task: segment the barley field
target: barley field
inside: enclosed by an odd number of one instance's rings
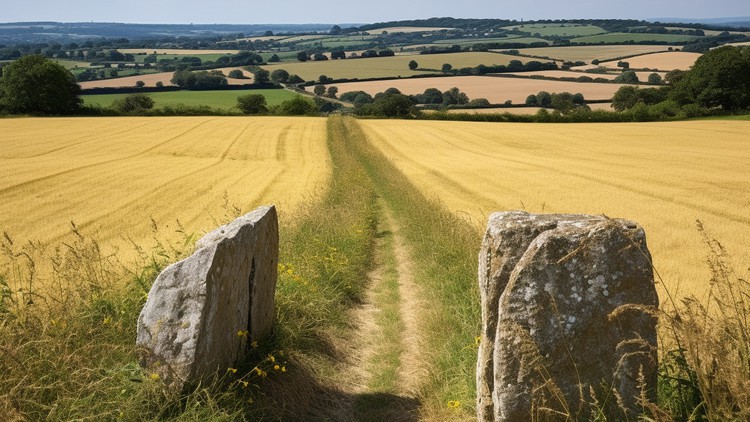
[[[428,196],[442,202],[450,211],[470,219],[477,228],[483,228],[490,213],[503,210],[524,209],[531,212],[544,212],[601,214],[635,220],[645,228],[655,265],[669,290],[680,295],[705,292],[710,278],[705,259],[707,250],[695,225],[699,218],[710,233],[724,244],[738,269],[747,268],[750,258],[750,218],[746,211],[750,205],[750,121],[699,121],[664,123],[604,124],[534,124],[366,120],[359,122],[368,137],[412,181]]]
[[[644,68],[651,69],[656,69],[664,71],[679,70],[689,70],[695,63],[695,62],[701,55],[700,53],[682,52],[664,52],[662,53],[648,54],[625,59],[629,64],[631,69],[640,69]],[[616,68],[617,61],[601,62],[599,66]]]
[[[217,226],[231,210],[221,204],[236,206],[246,211],[263,204],[278,204],[281,218],[290,218],[301,203],[315,197],[327,186],[330,170],[329,156],[326,144],[326,120],[321,118],[275,118],[192,117],[138,118],[32,118],[0,120],[0,168],[0,231],[5,231],[16,241],[37,241],[44,245],[59,245],[70,237],[70,222],[74,223],[84,234],[95,236],[107,250],[118,250],[118,256],[126,261],[135,253],[130,242],[148,247],[152,239],[152,220],[159,226],[162,234],[174,233],[178,220],[185,230],[199,236]]]
[[[661,52],[667,51],[668,46],[640,45],[598,45],[594,46],[562,46],[535,48],[519,49],[520,54],[544,57],[548,57],[559,60],[574,61],[583,61],[590,62],[595,59],[603,60],[648,53]]]

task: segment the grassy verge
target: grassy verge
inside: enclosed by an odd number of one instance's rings
[[[400,173],[391,162],[369,143],[354,119],[333,117],[330,124],[342,127],[341,131],[347,134],[350,147],[374,182],[378,193],[393,211],[411,253],[415,282],[420,285],[430,306],[424,322],[424,336],[427,342],[424,355],[429,371],[429,376],[421,390],[422,416],[428,420],[465,420],[474,414],[476,349],[475,340],[480,331],[480,312],[478,288],[476,284],[476,251],[481,239],[480,234],[471,226],[448,212],[438,203],[429,200]]]
[[[187,255],[196,238],[185,234],[185,241],[174,245],[160,244],[142,255],[142,261],[132,269],[125,268],[111,257],[103,256],[96,241],[79,236],[76,243],[61,245],[56,251],[40,251],[31,243],[14,242],[7,234],[0,243],[6,264],[0,267],[0,411],[8,420],[228,420],[304,420],[308,412],[333,407],[340,396],[326,381],[342,357],[336,346],[351,331],[346,310],[362,296],[364,276],[370,267],[376,223],[376,204],[370,180],[341,142],[336,142],[330,145],[334,165],[331,188],[314,204],[302,211],[294,222],[281,222],[280,278],[278,282],[276,331],[270,341],[256,346],[245,363],[224,373],[211,385],[201,385],[183,395],[165,392],[159,380],[139,369],[134,342],[137,318],[154,278],[165,265]],[[41,289],[37,269],[50,260],[54,269]]]

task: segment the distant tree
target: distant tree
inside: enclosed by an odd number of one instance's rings
[[[299,61],[304,62],[308,60],[309,58],[309,57],[308,53],[304,51],[301,51],[297,53],[297,58]]]
[[[257,85],[268,84],[270,81],[270,72],[264,69],[259,69],[255,71],[254,76],[254,81],[253,83]]]
[[[443,105],[464,105],[468,103],[469,99],[467,95],[459,90],[457,87],[455,87],[448,90],[443,93]]]
[[[377,51],[373,50],[367,50],[363,52],[362,52],[360,57],[364,58],[368,58],[377,57],[378,55]]]
[[[551,94],[545,91],[540,91],[536,96],[537,101],[537,105],[541,107],[551,107]]]
[[[339,35],[342,33],[342,29],[339,25],[335,25],[330,29],[329,34],[332,35]]]
[[[247,114],[260,114],[268,112],[267,101],[264,95],[256,94],[248,94],[237,97],[237,107],[242,113]]]
[[[302,78],[295,74],[291,74],[293,75],[290,75],[287,81],[287,83],[292,84],[297,84],[306,82]]]
[[[513,71],[519,71],[524,70],[524,65],[522,64],[524,63],[519,60],[511,60],[507,66],[508,70]]]
[[[648,83],[651,84],[657,85],[662,83],[662,77],[657,73],[651,73],[648,77]]]
[[[331,59],[335,60],[338,59],[345,59],[346,57],[346,52],[343,50],[339,50],[335,51],[332,51],[331,54]]]
[[[622,86],[614,95],[612,101],[612,108],[618,111],[623,111],[631,108],[639,102],[639,97],[638,92],[639,88],[636,86]]]
[[[468,105],[472,107],[487,107],[491,105],[490,101],[488,99],[484,98],[477,98],[469,101]]]
[[[325,75],[320,75],[318,79],[318,81],[322,84],[332,83],[335,80]]]
[[[279,55],[274,53],[269,59],[268,62],[271,63],[279,62],[281,61]]]
[[[313,90],[314,94],[319,96],[323,95],[326,91],[326,87],[323,85],[316,85]]]
[[[566,92],[556,93],[552,94],[551,99],[551,104],[552,108],[564,114],[568,113],[576,107],[573,101],[573,94]]]
[[[577,94],[573,94],[572,99],[573,103],[578,106],[581,105],[585,105],[585,99],[582,93],[575,93]]]
[[[614,81],[619,83],[634,84],[638,83],[639,79],[635,71],[627,70],[622,72],[623,73],[616,77]]]
[[[272,81],[275,83],[286,83],[289,79],[289,74],[286,70],[282,69],[277,69],[270,73],[271,82]]]
[[[411,60],[408,65],[409,69],[411,70],[415,70],[417,69],[419,65],[418,64],[415,60]]]
[[[116,78],[119,74],[119,72],[115,69],[111,69],[109,72],[109,77],[112,78]]]
[[[50,114],[73,114],[78,111],[82,103],[80,96],[80,87],[77,83],[75,77],[61,65],[40,55],[27,55],[12,62],[3,68],[2,78],[0,78],[0,109],[11,114],[37,113]]]
[[[145,82],[141,80],[139,80],[135,82],[135,86],[139,88],[143,88],[145,86]]]
[[[139,114],[146,110],[152,109],[154,106],[154,100],[150,97],[144,94],[130,94],[122,98],[116,99],[112,104],[112,108],[124,114]]]
[[[443,64],[441,69],[443,73],[447,73],[451,72],[452,68],[453,68],[451,64],[447,63]]]
[[[273,36],[274,34],[274,32],[270,30],[268,30],[264,32],[264,36]]]
[[[379,57],[388,57],[395,56],[395,52],[389,49],[386,49],[379,51],[378,54]]]
[[[361,91],[351,91],[340,95],[339,100],[345,101],[353,103],[356,107],[360,107],[367,104],[374,102],[373,97],[369,94],[365,92]]]
[[[328,56],[322,53],[315,53],[313,56],[313,60],[316,61],[323,61],[328,60]]]
[[[600,60],[599,59],[595,59],[591,61],[591,64],[595,65],[599,65],[600,64]]]
[[[239,69],[234,69],[229,71],[227,75],[229,77],[227,78],[238,79],[248,79],[245,75],[243,71]]]
[[[425,90],[420,99],[422,103],[427,104],[443,104],[443,93],[439,90],[435,88],[429,88]]]
[[[629,62],[623,61],[618,61],[617,66],[618,67],[625,69],[629,69]]]
[[[162,81],[157,81],[155,85],[156,87],[160,88],[164,87],[164,85]]]
[[[538,104],[537,100],[537,96],[533,94],[532,94],[528,96],[525,101],[525,104],[529,106],[537,106]]]
[[[332,98],[336,98],[339,89],[335,86],[331,86],[327,88],[326,96]]]

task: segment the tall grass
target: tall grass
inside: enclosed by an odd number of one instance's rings
[[[663,410],[675,420],[696,421],[750,421],[750,284],[743,274],[731,266],[728,252],[720,242],[711,236],[699,220],[697,226],[707,248],[707,262],[712,274],[706,294],[700,297],[694,296],[683,299],[678,304],[670,294],[671,308],[662,314],[662,366],[660,371],[659,402]]]
[[[474,414],[476,347],[476,338],[480,332],[480,311],[478,287],[476,282],[477,266],[476,251],[482,236],[471,225],[448,212],[438,203],[429,200],[399,172],[391,162],[370,144],[354,118],[333,117],[330,124],[339,126],[348,139],[348,145],[374,182],[378,193],[393,211],[410,250],[415,282],[422,287],[429,310],[424,319],[426,345],[424,356],[430,374],[421,390],[422,416],[428,420],[465,420]]]

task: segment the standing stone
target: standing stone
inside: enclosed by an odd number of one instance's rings
[[[232,366],[243,357],[251,342],[261,340],[269,334],[274,316],[274,297],[278,264],[278,225],[275,206],[259,208],[207,234],[197,242],[195,252],[189,257],[166,268],[156,279],[138,321],[137,343],[139,350],[141,365],[156,373],[171,389],[180,391],[189,383],[207,379],[218,371]]]
[[[535,215],[522,212],[494,213],[490,219],[479,257],[479,280],[482,303],[482,339],[479,351],[477,373],[479,421],[565,420],[564,414],[575,420],[588,418],[594,401],[613,420],[632,417],[638,413],[637,399],[643,389],[647,399],[654,400],[656,381],[656,321],[652,316],[658,305],[651,264],[643,230],[635,223],[598,216],[574,215]]]

